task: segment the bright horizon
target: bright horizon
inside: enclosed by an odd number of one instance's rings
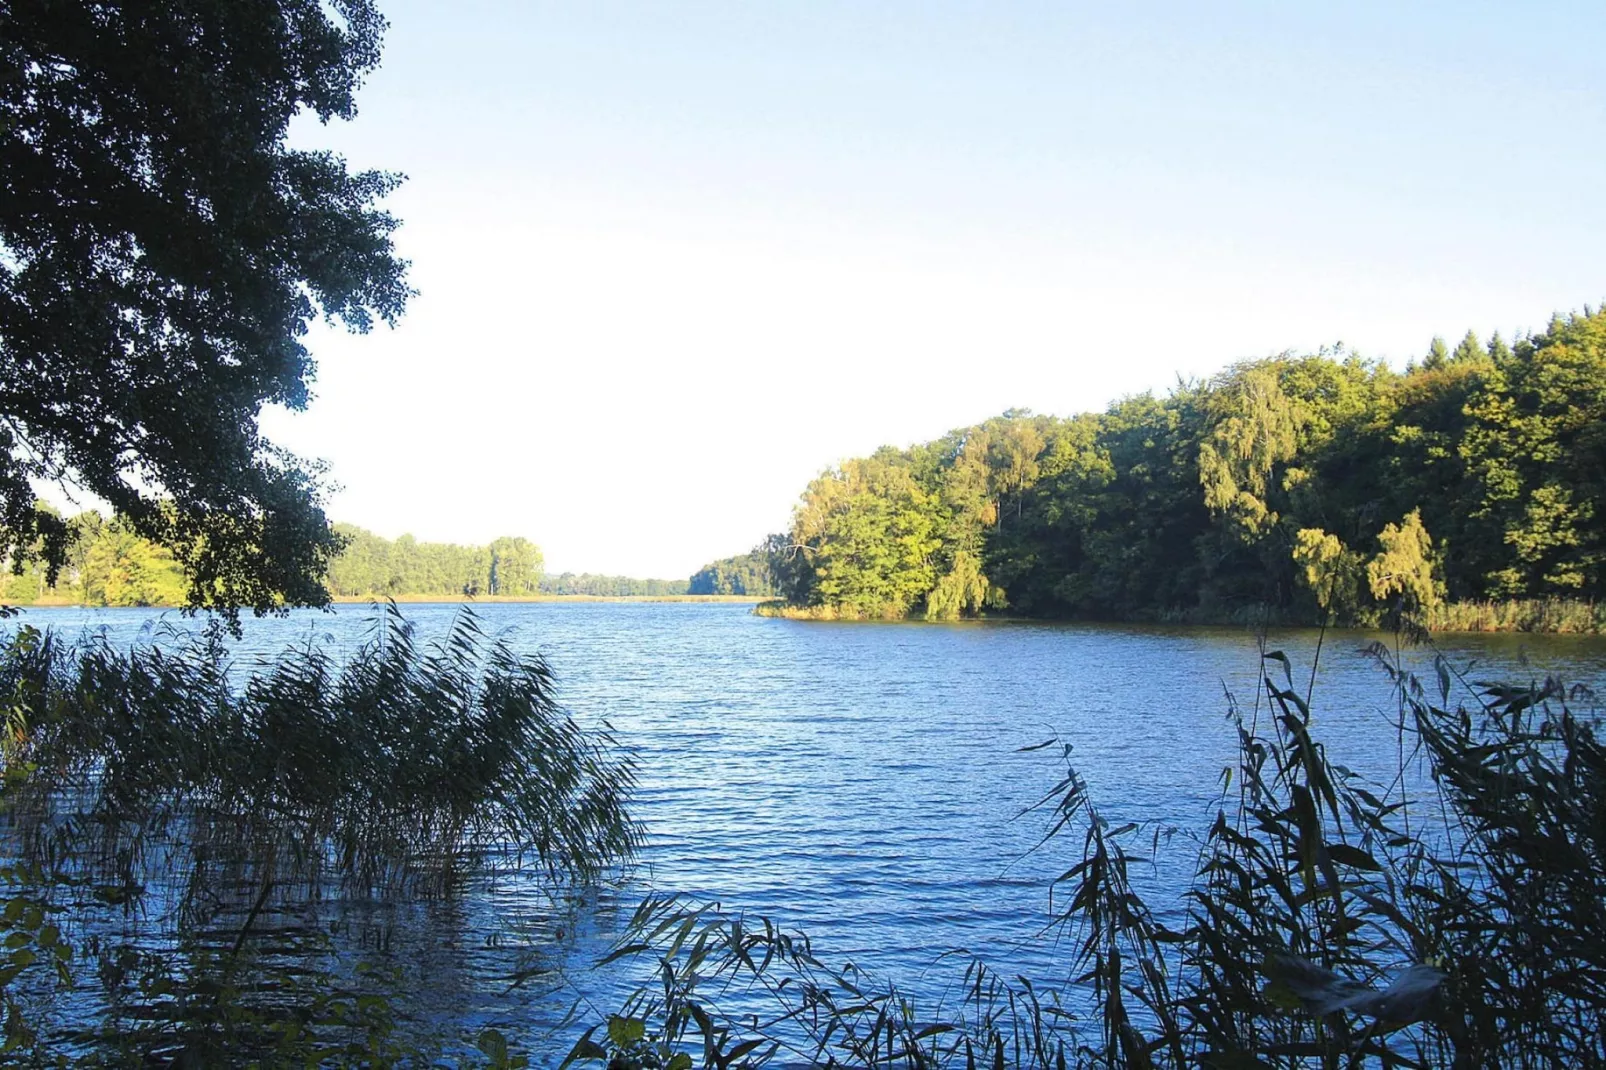
[[[1251,5],[1102,12],[1046,5],[857,7],[835,3],[746,8],[391,3],[384,62],[362,91],[355,123],[298,127],[295,141],[410,176],[389,202],[419,295],[398,327],[355,338],[316,328],[314,401],[305,414],[268,413],[264,428],[276,442],[332,465],[331,517],[386,535],[470,544],[520,534],[542,546],[548,570],[681,578],[782,528],[807,481],[840,459],[931,438],[1016,406],[1063,416],[1216,372],[1235,360],[1335,344],[1402,366],[1441,334],[1452,347],[1467,328],[1511,337],[1606,296],[1598,241],[1606,231],[1606,79],[1595,55],[1606,13],[1579,5],[1399,12],[1381,4],[1320,13]]]

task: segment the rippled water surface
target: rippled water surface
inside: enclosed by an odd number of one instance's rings
[[[1242,630],[1033,624],[830,624],[757,618],[743,605],[666,603],[547,603],[475,607],[490,632],[550,659],[564,702],[583,722],[606,717],[641,763],[637,813],[650,830],[641,872],[578,903],[571,915],[538,915],[537,940],[554,941],[547,986],[537,993],[505,994],[509,963],[499,931],[525,907],[515,886],[478,891],[464,903],[427,911],[406,943],[432,973],[431,1007],[440,1013],[514,1025],[555,1015],[578,993],[604,1003],[625,979],[586,968],[646,887],[711,899],[808,931],[827,962],[854,961],[928,1000],[942,997],[964,968],[943,951],[966,948],[1005,972],[1063,981],[1069,965],[1050,939],[1033,939],[1049,917],[1048,881],[1071,864],[1077,845],[1067,841],[1032,850],[1046,828],[1041,815],[1019,816],[1059,778],[1058,751],[1018,752],[1052,736],[1067,742],[1098,803],[1111,821],[1153,821],[1180,833],[1142,881],[1158,907],[1173,904],[1195,855],[1187,836],[1213,817],[1221,773],[1235,759],[1226,692],[1252,706],[1258,665],[1256,639]],[[1397,768],[1392,691],[1380,668],[1356,652],[1371,636],[1329,632],[1313,689],[1317,729],[1337,761],[1384,780]],[[1439,647],[1474,680],[1560,674],[1572,682],[1598,683],[1606,666],[1606,643],[1594,638],[1459,635],[1439,640]],[[247,622],[239,663],[309,640],[349,649],[373,619],[367,606]],[[118,644],[162,638],[149,610],[31,610],[21,620],[66,632],[103,628]],[[1292,658],[1303,691],[1318,637],[1314,631],[1271,636]],[[405,606],[424,639],[445,631],[457,606]],[[1425,672],[1428,654],[1407,655]]]

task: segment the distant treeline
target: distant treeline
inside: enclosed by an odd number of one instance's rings
[[[507,596],[535,595],[541,588],[543,558],[540,549],[526,538],[502,537],[484,546],[421,542],[408,534],[391,541],[352,525],[336,524],[334,529],[347,539],[345,548],[332,563],[326,581],[331,594],[337,598],[423,596],[457,597],[486,595]]]
[[[695,595],[726,595],[772,597],[780,593],[773,575],[768,546],[760,546],[749,553],[716,561],[703,567],[690,578],[688,593]]]
[[[545,594],[608,597],[658,597],[688,594],[688,580],[639,579],[628,577],[585,573],[581,574],[566,572],[552,576],[544,576],[541,581],[540,591]]]
[[[689,581],[568,573],[544,575],[541,549],[525,538],[503,536],[484,546],[423,542],[408,534],[392,541],[353,525],[335,524],[347,545],[332,563],[325,581],[332,596],[343,599],[566,595],[609,597],[684,595]],[[179,564],[166,550],[133,534],[119,519],[107,520],[96,511],[85,511],[67,522],[74,536],[67,562],[52,587],[39,563],[26,563],[21,573],[0,572],[0,603],[31,604],[41,600],[111,606],[175,606],[184,604],[188,586]]]
[[[1117,619],[1232,620],[1269,612],[1284,620],[1370,623],[1390,606],[1563,599],[1587,606],[1606,593],[1606,313],[1587,309],[1509,347],[1497,334],[1486,346],[1470,332],[1453,350],[1437,338],[1425,358],[1402,373],[1339,349],[1239,363],[1205,382],[1119,400],[1105,411],[1062,419],[1015,411],[906,450],[888,447],[825,472],[807,487],[788,534],[771,539],[772,562],[786,600],[811,615],[950,618],[992,608],[1036,615]]]

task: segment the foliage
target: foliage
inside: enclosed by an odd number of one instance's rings
[[[1361,555],[1347,549],[1336,536],[1315,528],[1308,528],[1297,531],[1293,553],[1294,564],[1302,570],[1301,577],[1322,609],[1341,619],[1353,618],[1360,602],[1359,587],[1364,560]]]
[[[688,593],[688,580],[641,579],[623,576],[566,573],[544,576],[541,582],[541,593],[555,595],[601,597],[654,597],[679,596]]]
[[[764,547],[760,546],[746,554],[718,560],[706,565],[690,577],[686,593],[696,595],[746,595],[770,597],[778,593],[769,555]]]
[[[1167,396],[1134,395],[1101,412],[1060,419],[1016,411],[903,450],[887,447],[824,474],[806,489],[788,532],[767,545],[782,598],[809,616],[965,615],[996,607],[1031,615],[1132,619],[1376,623],[1404,596],[1420,614],[1442,602],[1560,598],[1590,603],[1606,596],[1606,516],[1597,509],[1606,487],[1606,312],[1586,310],[1510,347],[1496,335],[1485,349],[1471,333],[1452,351],[1441,342],[1429,359],[1401,374],[1338,349],[1240,363],[1203,384],[1181,384]]]
[[[356,526],[337,524],[334,529],[346,540],[341,553],[330,564],[327,583],[334,596],[362,598],[434,595],[453,598],[468,595],[531,596],[541,588],[543,558],[539,548],[524,538],[502,537],[484,547],[422,542],[407,534],[392,542]]]
[[[430,596],[453,598],[468,596],[532,597],[541,592],[543,559],[539,547],[525,538],[504,536],[483,547],[421,542],[408,535],[390,541],[353,525],[335,524],[334,530],[342,539],[342,550],[330,563],[325,582],[330,594],[347,599]],[[54,584],[47,584],[47,567],[40,561],[16,561],[16,571],[0,587],[0,596],[13,603],[28,604],[49,598],[91,605],[128,606],[175,606],[184,604],[185,583],[181,567],[163,547],[137,535],[132,526],[120,516],[107,522],[97,512],[87,511],[65,521],[73,540]]]
[[[1386,524],[1377,538],[1383,550],[1366,565],[1367,581],[1372,597],[1380,601],[1397,597],[1410,611],[1418,613],[1437,604],[1440,599],[1440,585],[1435,577],[1431,540],[1421,523],[1419,511],[1412,510],[1400,525]]]
[[[311,642],[241,677],[216,634],[166,636],[163,645],[119,651],[99,637],[76,649],[25,626],[0,650],[0,694],[11,695],[17,729],[7,736],[8,807],[0,826],[18,901],[37,902],[86,934],[97,911],[153,915],[166,950],[154,956],[93,934],[86,946],[100,978],[137,976],[142,1011],[95,1043],[132,1044],[145,1054],[183,1048],[199,1059],[217,1043],[323,1045],[334,1032],[358,1030],[357,1043],[395,1053],[380,1004],[312,976],[312,988],[285,987],[305,970],[268,985],[246,967],[269,915],[335,895],[388,898],[450,894],[474,873],[518,869],[555,886],[593,878],[633,854],[640,832],[625,810],[635,780],[632,763],[614,756],[609,731],[585,731],[557,707],[547,664],[490,639],[466,610],[443,639],[421,648],[394,606],[376,618],[368,640],[341,665]],[[40,1022],[51,1002],[29,1006],[30,1021]],[[36,925],[34,943],[50,945]]]
[[[0,556],[41,558],[53,583],[68,543],[60,517],[34,508],[35,479],[86,490],[109,502],[136,533],[165,546],[184,567],[191,603],[226,608],[326,603],[320,580],[339,543],[320,511],[320,470],[274,447],[258,430],[263,405],[306,406],[313,363],[302,339],[314,317],[338,320],[357,332],[400,316],[409,292],[390,240],[396,221],[377,204],[400,180],[382,172],[351,173],[335,154],[286,146],[287,126],[302,111],[327,121],[354,117],[357,85],[377,65],[384,22],[369,0],[146,3],[16,0],[0,20],[0,502]]]
[[[1581,694],[1553,680],[1527,686],[1471,685],[1440,657],[1431,687],[1398,669],[1388,648],[1371,649],[1394,683],[1402,737],[1401,775],[1379,787],[1328,761],[1286,655],[1267,651],[1263,687],[1251,708],[1230,711],[1240,744],[1239,765],[1226,771],[1216,817],[1201,843],[1179,923],[1151,909],[1135,891],[1129,874],[1162,846],[1158,828],[1108,823],[1092,805],[1088,785],[1070,766],[1041,804],[1052,820],[1045,848],[1074,835],[1075,846],[1057,886],[1059,930],[1076,968],[1063,989],[1000,979],[978,962],[967,968],[965,998],[956,1006],[925,1007],[851,967],[832,971],[813,952],[806,937],[773,924],[661,899],[643,905],[613,956],[652,958],[656,980],[638,990],[618,1015],[581,1037],[569,1059],[634,1066],[835,1065],[847,1067],[1340,1067],[1567,1067],[1600,1064],[1606,1016],[1606,754],[1594,722],[1574,708]],[[1431,770],[1432,788],[1414,793],[1404,775],[1406,747],[1416,748]]]

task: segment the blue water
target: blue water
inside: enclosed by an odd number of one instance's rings
[[[1027,811],[1062,773],[1057,750],[1018,752],[1053,736],[1067,744],[1100,809],[1113,822],[1140,821],[1176,835],[1135,877],[1157,910],[1172,911],[1196,855],[1191,839],[1214,816],[1222,770],[1235,762],[1235,733],[1226,716],[1230,691],[1252,712],[1259,664],[1255,637],[1246,630],[1016,623],[832,624],[757,618],[743,605],[663,603],[550,603],[475,607],[490,632],[549,658],[564,702],[582,723],[607,719],[639,760],[640,790],[634,809],[650,833],[638,870],[559,911],[515,882],[502,882],[412,919],[400,947],[431,986],[427,1013],[525,1032],[554,1022],[575,998],[590,999],[602,1014],[632,977],[588,968],[646,889],[680,892],[807,930],[820,957],[886,975],[927,1005],[952,997],[964,963],[944,953],[965,948],[1005,974],[1063,982],[1070,967],[1063,946],[1035,937],[1050,918],[1049,882],[1078,858],[1079,837],[1036,849],[1048,818]],[[1313,692],[1316,730],[1335,760],[1384,782],[1398,769],[1394,695],[1382,670],[1356,652],[1370,635],[1327,633]],[[1455,636],[1437,644],[1471,679],[1561,677],[1596,685],[1606,676],[1606,641],[1576,637]],[[309,640],[349,650],[373,618],[368,607],[248,621],[235,655],[240,666]],[[103,630],[116,644],[164,639],[150,610],[31,610],[20,621],[63,631]],[[1304,692],[1318,635],[1301,631],[1269,637],[1291,657]],[[446,629],[457,606],[405,606],[425,639]],[[547,971],[524,992],[506,992],[513,958],[535,957]],[[1407,658],[1431,678],[1427,652]],[[163,621],[183,629],[191,623],[171,613]]]

